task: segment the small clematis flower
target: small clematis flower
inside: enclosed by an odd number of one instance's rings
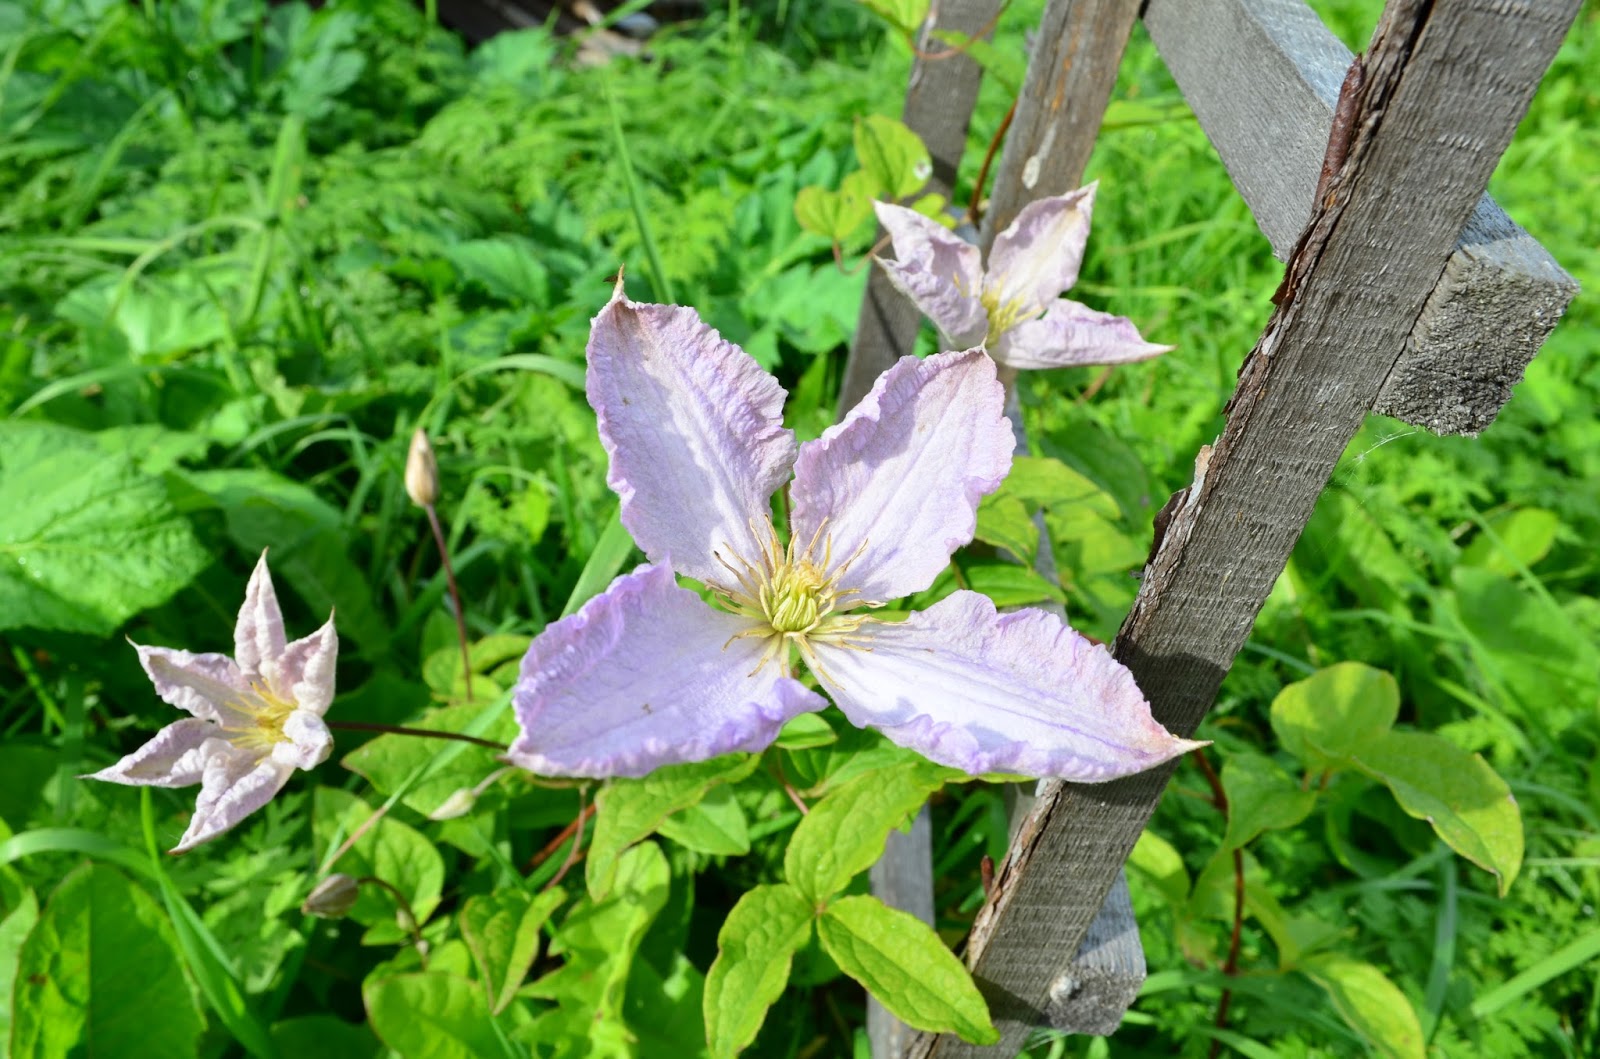
[[[162,700],[192,715],[166,726],[141,748],[88,778],[131,785],[178,787],[201,783],[195,814],[173,853],[182,853],[221,834],[270,801],[296,769],[311,769],[325,760],[332,750],[332,739],[323,717],[333,697],[338,642],[332,617],[312,635],[288,644],[281,612],[263,552],[250,579],[235,627],[235,656],[135,645],[141,663]]]
[[[783,389],[753,359],[705,325],[691,308],[628,302],[620,284],[592,325],[586,388],[610,462],[607,482],[621,499],[622,521],[650,560],[534,639],[523,660],[513,699],[521,733],[507,757],[535,773],[586,777],[639,776],[659,766],[765,748],[792,716],[826,707],[827,700],[794,677],[796,653],[848,719],[943,764],[974,772],[1002,771],[1097,781],[1141,771],[1198,745],[1172,736],[1154,720],[1130,673],[1106,652],[1040,609],[1001,615],[985,596],[962,590],[899,622],[879,619],[875,607],[927,588],[974,531],[977,505],[1009,472],[1013,444],[994,363],[979,349],[899,360],[844,420],[802,447],[782,424]],[[786,542],[773,525],[770,500],[787,481],[792,505]],[[709,586],[719,607],[675,582],[674,571]]]
[[[979,248],[914,210],[881,202],[874,203],[878,218],[892,238],[896,260],[877,259],[891,281],[960,348],[982,344],[999,364],[1016,370],[1127,363],[1150,358],[1175,348],[1144,341],[1132,322],[1058,296],[1076,283],[1090,226],[1096,183],[1069,193],[1031,202],[994,241],[986,270],[981,264]]]

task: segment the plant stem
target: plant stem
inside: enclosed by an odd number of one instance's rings
[[[993,159],[1011,124],[1015,114],[1018,103],[1015,98],[991,140],[975,182],[967,210],[967,220],[975,226],[979,221],[979,209],[983,192]]]
[[[468,705],[473,702],[472,683],[472,671],[467,634],[464,622],[464,612],[455,576],[442,529],[434,505],[428,503],[425,507],[429,522],[441,559],[454,609],[454,614],[461,651],[466,692],[465,700]]]
[[[403,892],[387,881],[375,876],[365,876],[357,879],[357,885],[375,884],[387,890],[393,896],[404,915],[402,927],[407,929],[417,950],[423,970],[427,970],[427,946],[421,934],[419,925],[409,900]]]
[[[506,745],[489,740],[461,733],[430,729],[425,729],[371,722],[336,720],[325,720],[328,728],[358,731],[368,731],[427,738],[447,739],[469,743],[503,752],[509,750]]]

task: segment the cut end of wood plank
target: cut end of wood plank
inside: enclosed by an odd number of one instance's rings
[[[1052,1027],[1071,1033],[1105,1036],[1115,1033],[1146,979],[1146,966],[1124,871],[1118,876],[1072,965],[1052,983],[1046,1015]]]

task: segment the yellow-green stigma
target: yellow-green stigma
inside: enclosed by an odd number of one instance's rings
[[[1002,335],[1020,323],[1037,315],[1037,310],[1027,304],[1026,298],[1020,296],[1001,303],[1000,298],[1004,283],[999,278],[987,284],[979,300],[987,312],[988,328],[985,339],[985,347],[992,349]]]
[[[233,734],[238,745],[261,748],[268,748],[289,740],[284,728],[289,717],[297,708],[295,703],[276,696],[264,681],[257,680],[251,682],[251,691],[240,695],[233,704],[242,712],[250,715],[253,722],[249,727],[240,728],[224,725],[224,730]]]
[[[735,578],[735,585],[711,584],[711,588],[732,612],[752,619],[755,625],[734,638],[755,637],[769,641],[756,670],[776,659],[786,675],[789,671],[788,644],[793,643],[814,670],[818,665],[808,643],[815,641],[850,647],[850,635],[871,618],[843,612],[874,604],[859,598],[859,590],[839,587],[841,579],[866,546],[865,541],[854,556],[833,568],[830,540],[820,526],[802,551],[793,539],[783,547],[769,518],[762,523],[751,521],[751,531],[763,548],[756,562],[736,554],[716,556]],[[816,554],[820,542],[822,555]]]

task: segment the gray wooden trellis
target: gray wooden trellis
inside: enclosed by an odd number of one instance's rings
[[[1243,367],[1222,437],[1199,453],[1194,482],[1170,501],[1136,601],[1113,646],[1170,730],[1188,735],[1198,726],[1339,457],[1369,409],[1442,433],[1476,433],[1492,420],[1577,289],[1572,279],[1482,191],[1579,6],[1579,0],[1492,4],[1468,0],[1390,0],[1341,115],[1347,134],[1329,135],[1351,56],[1300,0],[1148,0],[1143,15],[1147,29],[1279,257],[1289,262],[1279,307]],[[1036,1025],[1103,1034],[1115,1027],[1144,974],[1120,868],[1176,766],[1100,786],[1043,783],[1035,800],[1020,800],[1011,851],[973,928],[966,956],[1003,1036],[992,1049],[925,1034],[911,1044],[912,1056],[1011,1056]],[[1029,200],[1074,187],[1081,177],[1138,5],[1134,0],[1050,0],[995,185],[983,244]],[[896,836],[874,876],[874,889],[892,903],[932,891],[917,880],[929,861],[924,820],[907,836]],[[858,332],[847,381],[908,346],[915,325]],[[875,1056],[900,1056],[903,1039],[880,1013],[872,1029]],[[964,130],[971,106],[955,115]],[[895,319],[881,301],[871,311]]]

